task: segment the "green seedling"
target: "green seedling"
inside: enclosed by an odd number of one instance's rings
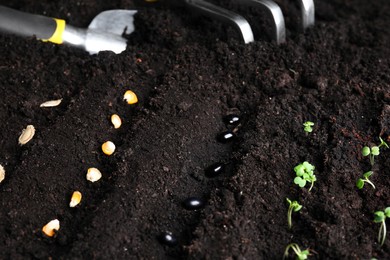
[[[305,132],[307,133],[311,133],[313,130],[312,126],[314,126],[314,123],[310,121],[307,121],[303,123],[304,129]]]
[[[315,167],[308,162],[306,161],[300,164],[293,168],[296,174],[296,176],[294,179],[294,183],[298,185],[302,188],[305,187],[306,183],[310,181],[311,185],[309,189],[309,193],[310,192],[316,180],[316,176],[314,175],[314,171]]]
[[[378,235],[378,243],[380,243],[381,247],[384,243],[386,238],[386,232],[387,234],[386,228],[386,224],[385,222],[386,218],[390,218],[390,207],[388,207],[383,211],[378,211],[374,213],[375,215],[374,221],[375,223],[379,223],[381,224]]]
[[[369,180],[369,178],[373,173],[373,171],[369,171],[363,174],[363,179],[361,178],[359,178],[356,184],[356,185],[358,189],[362,189],[363,188],[365,183],[371,184],[370,185],[375,189],[375,185]]]
[[[287,256],[288,258],[290,248],[293,249],[293,250],[296,255],[296,259],[299,260],[303,260],[307,259],[310,253],[308,249],[302,251],[299,246],[299,245],[295,243],[290,243],[286,248],[283,257],[284,260]]]
[[[367,146],[363,147],[362,151],[362,155],[365,156],[369,156],[371,165],[374,165],[374,157],[379,155],[380,153],[380,148],[382,147],[389,148],[389,146],[380,136],[379,138],[381,142],[378,146],[374,146],[370,148],[370,147]]]
[[[296,201],[292,201],[288,198],[286,198],[286,199],[289,204],[288,212],[287,217],[288,222],[288,226],[291,230],[292,224],[292,212],[297,212],[303,207]]]
[[[378,146],[374,146],[370,148],[371,147],[365,146],[362,150],[362,155],[365,156],[370,156],[370,164],[373,165],[374,165],[374,157],[379,155],[380,154],[380,150]]]

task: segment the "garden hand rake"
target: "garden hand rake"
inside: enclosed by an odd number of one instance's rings
[[[254,41],[253,33],[249,22],[242,16],[231,11],[203,0],[184,0],[184,1],[188,7],[210,17],[232,25],[237,28],[244,43],[249,43]],[[266,10],[272,19],[273,27],[273,38],[277,44],[285,42],[286,35],[284,17],[280,7],[272,0],[236,0],[237,4],[249,6]],[[302,29],[304,30],[313,25],[315,21],[315,8],[313,0],[296,0],[299,1],[301,12]]]
[[[59,44],[65,43],[82,48],[92,54],[102,51],[112,51],[115,53],[122,53],[126,48],[127,44],[126,39],[121,36],[125,33],[129,34],[134,31],[133,17],[138,11],[130,10],[111,10],[100,13],[91,22],[87,29],[77,28],[66,24],[64,20],[26,13],[2,6],[0,6],[0,31],[6,32],[22,36],[35,36],[43,41],[48,41]]]

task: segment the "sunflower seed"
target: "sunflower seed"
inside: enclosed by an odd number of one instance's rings
[[[0,184],[5,178],[5,171],[2,165],[0,165]]]
[[[62,101],[62,99],[57,99],[59,100],[53,100],[47,101],[41,104],[40,107],[54,107],[59,105]]]
[[[20,145],[23,145],[30,141],[33,137],[35,133],[35,129],[33,125],[28,125],[25,130],[24,128],[18,140]]]

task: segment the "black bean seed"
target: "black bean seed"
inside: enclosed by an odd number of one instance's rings
[[[195,210],[203,208],[205,204],[204,200],[199,198],[194,197],[190,197],[188,198],[182,202],[182,205],[185,209],[190,210]]]
[[[216,177],[224,172],[225,168],[225,165],[222,163],[215,163],[205,169],[205,175],[210,178],[215,177]]]
[[[223,118],[223,120],[227,125],[231,125],[235,126],[239,124],[241,120],[241,118],[237,115],[231,114],[233,115],[228,115]]]
[[[162,233],[158,236],[158,239],[160,242],[161,243],[168,246],[174,246],[178,244],[178,240],[177,239],[171,232],[167,231]]]
[[[236,137],[235,133],[231,132],[233,131],[228,130],[228,131],[223,132],[217,135],[217,141],[218,141],[222,143],[227,143],[233,141]]]

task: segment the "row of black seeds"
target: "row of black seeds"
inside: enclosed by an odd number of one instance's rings
[[[229,127],[229,129],[217,135],[217,141],[223,143],[228,143],[234,141],[236,138],[236,133],[240,124],[241,119],[240,116],[232,114],[233,115],[228,115],[223,118],[224,123]],[[196,197],[189,197],[182,202],[182,207],[188,210],[198,210],[204,208],[206,203],[203,199]],[[226,163],[218,162],[214,163],[205,169],[205,176],[209,178],[213,178],[218,176],[224,172]],[[178,243],[178,239],[173,233],[169,231],[162,232],[157,238],[161,243],[168,246],[176,246]]]

